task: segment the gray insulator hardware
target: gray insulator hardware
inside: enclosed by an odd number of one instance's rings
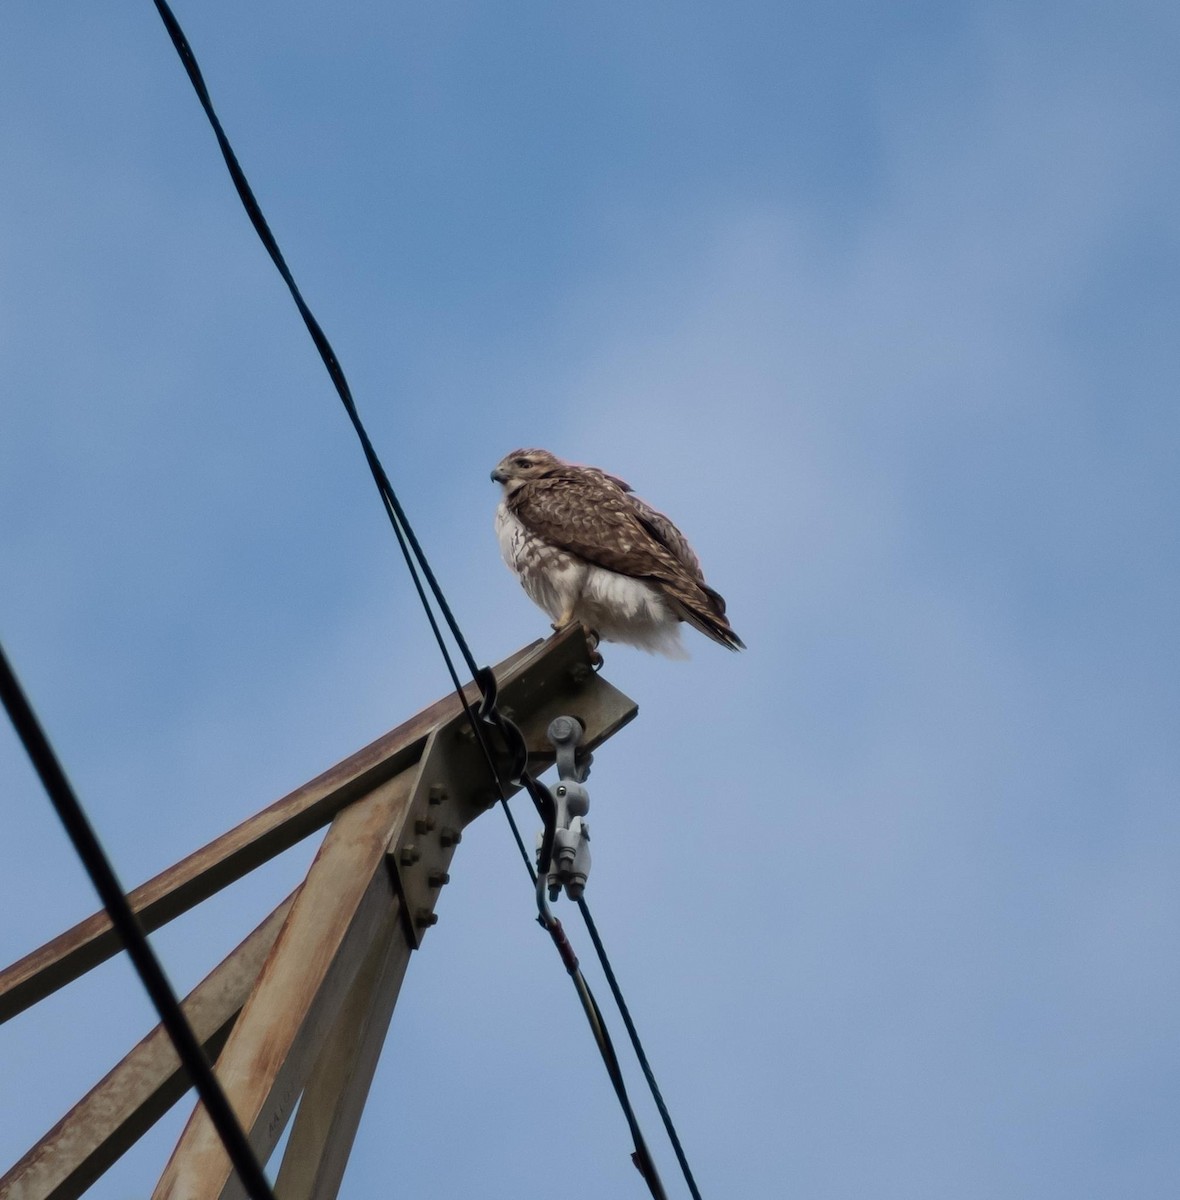
[[[583,730],[577,718],[563,716],[552,720],[546,734],[555,747],[560,782],[550,790],[558,809],[552,856],[547,879],[550,901],[555,900],[563,887],[570,901],[578,901],[583,893],[591,866],[589,825],[584,819],[589,809],[590,799],[584,781],[589,772],[589,755],[579,764],[576,752]],[[539,848],[544,834],[537,839]]]

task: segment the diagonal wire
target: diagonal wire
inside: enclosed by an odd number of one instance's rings
[[[701,1200],[701,1196],[672,1119],[650,1065],[614,972],[586,901],[582,897],[577,902],[609,986],[625,1025],[632,1045],[657,1107],[693,1200]]]
[[[290,293],[352,423],[454,687],[498,791],[501,804],[531,879],[537,876],[508,803],[506,790],[483,729],[486,722],[510,745],[506,722],[492,701],[481,721],[469,703],[425,590],[423,577],[473,678],[478,679],[481,673],[361,420],[346,377],[329,340],[302,295],[222,127],[189,42],[165,0],[153,0],[216,137],[234,186],[253,226]],[[574,959],[574,978],[607,1068],[636,1141],[635,1162],[656,1198],[664,1195],[625,1092],[617,1060],[600,1012]],[[610,966],[587,909],[583,909],[599,957],[675,1149],[694,1199],[701,1200],[686,1160]],[[512,782],[526,789],[541,815],[546,817],[545,790],[527,771],[527,760],[514,774]]]
[[[0,697],[52,804],[119,935],[177,1053],[199,1095],[243,1185],[252,1200],[274,1200],[272,1189],[226,1096],[129,902],[110,862],[100,844],[29,701],[0,646]]]
[[[506,801],[486,737],[467,700],[453,660],[427,596],[424,577],[473,679],[479,670],[460,627],[406,515],[360,417],[348,381],[330,341],[302,295],[218,117],[191,45],[166,0],[153,0],[214,133],[237,194],[259,238],[288,289],[353,426],[409,572],[462,707],[470,723],[490,773],[495,778],[507,811]]]
[[[324,331],[304,299],[221,124],[189,41],[165,0],[153,0],[211,126],[235,188],[256,233],[286,285],[334,385],[359,440],[409,572],[457,694],[500,795],[500,799],[520,852],[529,866],[527,851],[511,812],[482,725],[475,717],[423,585],[423,576],[473,678],[479,673],[473,654],[435,576],[363,424],[342,367]]]
[[[165,0],[153,0],[214,132],[236,190],[255,230],[284,281],[333,382],[361,444],[368,465],[384,501],[400,545],[413,574],[409,551],[411,547],[434,597],[472,675],[478,668],[465,639],[362,423],[344,372],[325,333],[304,299],[298,287],[219,120],[193,51],[181,27]]]
[[[564,932],[561,922],[552,916],[543,902],[544,880],[538,880],[537,887],[538,892],[539,922],[550,935],[571,978],[599,1047],[611,1082],[629,1127],[635,1147],[632,1161],[647,1185],[654,1200],[666,1200],[666,1194],[629,1099],[618,1058],[598,1004],[582,972],[577,958]]]

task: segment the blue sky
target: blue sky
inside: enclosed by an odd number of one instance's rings
[[[373,437],[479,658],[494,662],[547,629],[497,557],[488,470],[515,445],[535,445],[616,471],[685,528],[750,650],[735,657],[694,636],[687,665],[610,649],[604,671],[642,710],[594,764],[592,904],[706,1197],[1171,1197],[1180,1173],[1180,883],[1177,472],[1180,287],[1180,15],[1167,3],[481,5],[209,3],[177,5],[228,130],[296,275],[342,359]],[[12,0],[0,40],[0,634],[128,886],[137,883],[386,730],[447,688],[352,434],[292,306],[241,212],[202,116],[151,4],[55,7]],[[466,838],[432,936],[408,975],[343,1195],[517,1196],[565,1166],[575,1195],[640,1196],[626,1133],[565,978],[530,916],[531,897],[503,822],[489,815]],[[116,961],[0,1030],[0,1162],[12,1161],[146,1030],[150,1013],[127,966]],[[95,902],[9,729],[0,727],[2,960],[12,960],[92,911]],[[308,845],[155,938],[179,988],[191,987],[305,869]],[[93,1191],[103,1200],[146,1195],[188,1109],[182,1105]],[[640,1106],[671,1194],[683,1194],[649,1105]]]

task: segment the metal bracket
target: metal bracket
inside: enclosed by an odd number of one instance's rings
[[[449,866],[464,826],[473,818],[472,793],[477,793],[488,808],[496,796],[487,787],[486,767],[481,771],[482,763],[472,763],[469,748],[459,740],[456,724],[440,726],[431,734],[424,749],[410,800],[409,813],[396,844],[387,851],[387,863],[401,900],[403,923],[409,943],[417,950],[427,929],[438,922],[435,906],[441,889],[449,882]]]

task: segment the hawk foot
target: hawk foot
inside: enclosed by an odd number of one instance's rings
[[[602,655],[599,651],[600,635],[595,631],[583,625],[583,631],[586,639],[591,665],[595,673],[602,668],[604,661]]]
[[[603,666],[603,658],[597,649],[601,640],[599,634],[585,625],[580,626],[585,637],[592,667],[596,672]],[[551,623],[552,629],[556,632],[562,632],[578,622],[572,619],[564,622],[556,621]]]

